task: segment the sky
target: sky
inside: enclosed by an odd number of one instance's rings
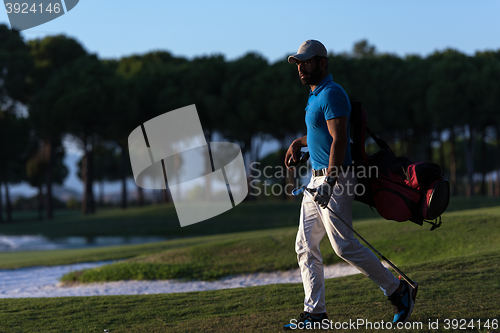
[[[272,62],[276,61],[297,50],[300,44],[307,39],[317,39],[323,42],[328,50],[336,53],[350,51],[354,43],[365,38],[380,51],[401,55],[414,54],[424,55],[450,47],[472,55],[476,50],[499,49],[500,25],[497,20],[500,10],[500,0],[465,1],[461,0],[419,1],[386,0],[316,1],[219,1],[186,0],[182,1],[148,0],[143,1],[121,0],[81,0],[73,10],[54,20],[21,32],[26,39],[42,38],[48,35],[63,34],[76,38],[86,49],[102,58],[114,58],[157,50],[167,50],[176,55],[190,58],[208,54],[223,54],[229,59],[237,58],[250,51],[259,52]],[[6,11],[0,11],[0,22],[9,23]]]
[[[210,1],[192,0],[176,1],[154,0],[135,1],[131,0],[80,0],[77,6],[57,19],[21,32],[25,40],[59,34],[63,34],[76,39],[91,53],[97,54],[101,59],[116,58],[158,50],[168,51],[177,56],[192,58],[205,55],[222,54],[228,60],[233,60],[249,52],[258,52],[272,63],[296,52],[301,43],[308,39],[319,39],[331,53],[350,52],[355,42],[365,39],[380,52],[404,56],[410,54],[426,56],[438,50],[453,48],[470,55],[478,51],[500,49],[500,26],[498,19],[500,12],[500,0],[467,1],[463,0],[419,1],[400,0],[302,1]],[[10,26],[6,12],[0,9],[0,22]],[[66,183],[72,187],[81,188],[74,177]],[[73,154],[78,154],[78,150],[74,148],[68,150]]]

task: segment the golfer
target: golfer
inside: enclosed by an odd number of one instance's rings
[[[407,322],[413,309],[415,291],[405,280],[401,281],[392,274],[369,249],[365,247],[353,236],[353,232],[328,210],[324,209],[327,205],[352,227],[352,217],[351,210],[354,198],[353,189],[356,181],[351,172],[342,173],[342,169],[352,165],[349,140],[349,123],[351,108],[348,96],[341,86],[332,80],[332,76],[328,74],[328,64],[327,51],[323,44],[316,40],[307,40],[299,48],[297,53],[288,57],[288,62],[296,64],[301,83],[310,87],[310,91],[305,113],[307,135],[293,141],[286,152],[285,165],[289,168],[289,160],[298,161],[301,148],[308,146],[312,168],[312,177],[307,187],[316,189],[314,197],[306,193],[303,197],[300,216],[300,223],[295,246],[305,293],[304,310],[297,322],[308,323],[321,322],[326,318],[324,275],[322,257],[319,248],[320,240],[327,235],[336,254],[378,284],[394,306],[395,314],[393,322]],[[284,325],[284,329],[293,329],[295,324]]]

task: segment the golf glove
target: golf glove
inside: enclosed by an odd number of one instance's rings
[[[318,187],[315,195],[313,199],[316,202],[323,208],[326,208],[329,202],[333,192],[336,183],[336,179],[331,177],[326,177],[325,182]]]

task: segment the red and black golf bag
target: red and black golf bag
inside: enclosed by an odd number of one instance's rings
[[[403,156],[396,157],[388,145],[367,128],[367,115],[360,102],[351,101],[351,152],[358,182],[364,185],[364,193],[355,196],[355,200],[376,208],[379,214],[386,219],[400,222],[408,220],[423,226],[423,222],[431,223],[433,230],[441,225],[441,215],[446,209],[449,203],[450,193],[449,183],[443,176],[438,164],[426,162],[414,162]],[[376,154],[368,155],[365,151],[365,142],[367,134],[371,136],[380,149]]]

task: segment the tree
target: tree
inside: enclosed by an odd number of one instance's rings
[[[183,106],[195,104],[198,112],[203,129],[205,131],[206,141],[210,142],[219,125],[223,120],[227,110],[222,99],[222,91],[226,77],[227,65],[222,55],[197,57],[190,61],[188,66],[182,66],[178,75],[180,87],[189,87],[189,89],[181,89],[178,98]]]
[[[355,43],[353,47],[352,53],[355,57],[359,58],[366,57],[372,57],[376,55],[376,47],[372,45],[370,45],[368,41],[364,39],[360,41]]]
[[[65,126],[65,131],[77,139],[84,153],[82,173],[84,182],[84,187],[82,203],[82,214],[94,213],[95,209],[93,190],[93,148],[98,145],[101,136],[106,132],[108,125],[112,120],[108,111],[112,104],[112,99],[114,91],[112,84],[113,73],[109,67],[104,66],[94,55],[80,58],[58,70],[47,83],[45,94],[49,99],[50,108],[60,116]]]
[[[24,42],[18,31],[9,29],[6,25],[0,23],[0,112],[15,112],[16,102],[26,103],[27,97],[26,91],[27,81],[27,77],[32,69],[33,65],[32,59],[27,46]]]
[[[26,178],[25,170],[24,166],[27,158],[27,153],[25,149],[27,145],[29,136],[29,130],[27,118],[19,118],[15,115],[10,113],[5,112],[0,114],[0,191],[3,183],[5,189],[7,222],[12,221],[11,212],[12,211],[8,183],[17,183]],[[0,220],[1,222],[1,213]]]
[[[32,128],[37,132],[47,148],[49,157],[46,172],[46,188],[47,192],[46,201],[46,218],[53,219],[52,187],[55,150],[58,150],[54,143],[61,142],[61,137],[64,132],[64,122],[67,118],[67,110],[53,107],[54,100],[58,97],[58,93],[65,87],[63,82],[61,87],[53,84],[49,87],[48,84],[52,77],[54,75],[65,66],[78,59],[88,54],[76,40],[60,35],[40,39],[33,40],[28,43],[34,60],[34,70],[31,75],[30,82],[31,80],[29,104],[29,116]]]
[[[304,87],[300,82],[296,66],[288,63],[286,58],[271,65],[264,71],[256,75],[256,82],[258,82],[255,89],[261,100],[266,101],[263,106],[262,119],[259,120],[259,126],[262,132],[277,140],[280,144],[280,148],[277,153],[278,159],[278,164],[274,165],[284,170],[283,177],[281,180],[283,188],[288,188],[287,185],[293,183],[294,173],[285,171],[284,164],[284,157],[287,149],[291,142],[298,137],[306,134],[306,129],[304,121],[305,109],[309,87]],[[283,191],[283,198],[290,200],[295,199]]]
[[[47,147],[43,145],[42,141],[36,139],[35,144],[40,144],[36,151],[28,159],[26,165],[26,171],[28,183],[32,186],[37,188],[38,192],[37,200],[38,216],[39,221],[43,219],[42,211],[43,209],[43,185],[45,182],[45,176],[46,170],[49,160],[49,154]],[[64,162],[64,150],[61,144],[59,143],[54,146],[58,148],[54,152],[53,183],[58,184],[63,184],[64,180],[67,176],[68,170]]]
[[[92,170],[94,180],[101,183],[101,189],[99,197],[99,205],[104,207],[104,181],[114,181],[119,180],[120,160],[120,153],[116,146],[107,146],[102,143],[93,148],[94,159],[93,168],[93,172]],[[78,168],[77,175],[82,180],[84,180],[82,166],[83,166],[84,158],[82,157],[78,163]]]
[[[488,61],[489,56],[467,56],[455,50],[449,49],[442,52],[437,52],[430,57],[432,64],[431,70],[432,76],[432,84],[428,93],[428,103],[433,112],[433,121],[443,128],[449,128],[452,156],[452,162],[450,166],[453,194],[457,194],[455,172],[457,163],[455,158],[457,133],[462,135],[465,141],[465,162],[467,177],[467,184],[466,195],[470,197],[474,194],[474,173],[478,162],[475,158],[476,141],[479,137],[480,146],[484,156],[486,149],[485,135],[489,126],[496,123],[497,116],[498,94],[496,79],[498,75],[498,69],[497,61]],[[486,173],[486,158],[482,156],[481,166],[482,174]]]
[[[500,50],[495,51],[476,52],[476,57],[481,57],[486,59],[488,63],[482,71],[482,79],[481,77],[482,88],[484,92],[484,96],[483,101],[488,112],[488,122],[495,129],[496,143],[495,163],[496,175],[495,190],[494,195],[498,197],[500,194],[500,114],[498,110],[500,107],[500,96],[497,91],[500,91],[500,83],[498,79],[500,72]]]
[[[121,152],[120,161],[120,176],[122,184],[122,201],[121,205],[124,210],[127,206],[126,178],[132,175],[128,152],[128,137],[132,130],[149,120],[166,112],[185,106],[180,81],[180,74],[188,64],[187,59],[174,57],[169,52],[152,52],[140,56],[136,55],[121,59],[117,62],[111,64],[115,70],[117,83],[121,89],[121,93],[117,90],[116,98],[112,112],[122,120],[118,123],[114,122],[109,130],[110,138],[118,144]],[[170,200],[165,190],[163,196],[163,201]],[[143,197],[141,188],[139,188],[139,201]]]
[[[438,123],[431,121],[433,116],[428,104],[426,102],[426,95],[431,84],[429,72],[429,60],[421,58],[420,56],[411,55],[406,57],[401,65],[402,75],[399,82],[394,82],[400,86],[392,88],[397,89],[390,95],[397,99],[399,106],[393,116],[394,120],[399,124],[400,129],[398,135],[401,141],[401,144],[406,143],[404,153],[414,160],[423,160],[432,161],[433,158],[432,147],[433,136],[436,131],[440,134],[443,129]]]
[[[263,125],[266,118],[265,110],[267,101],[263,99],[260,93],[267,84],[263,82],[259,74],[269,70],[268,62],[261,56],[255,53],[249,53],[244,56],[228,64],[227,74],[222,91],[225,103],[224,107],[227,111],[223,122],[221,122],[218,131],[222,133],[224,137],[239,143],[244,157],[250,163],[254,161],[256,156],[255,151],[252,155],[252,139],[263,132]]]
[[[27,139],[27,125],[24,119],[20,119],[15,113],[19,104],[26,102],[27,97],[26,93],[27,76],[32,67],[32,63],[29,50],[20,35],[18,31],[8,29],[6,25],[0,24],[0,162],[0,222],[3,221],[2,207],[1,184],[5,184],[7,221],[11,221],[11,205],[8,184],[18,182],[25,176],[20,165],[22,165],[25,154],[23,146]]]

